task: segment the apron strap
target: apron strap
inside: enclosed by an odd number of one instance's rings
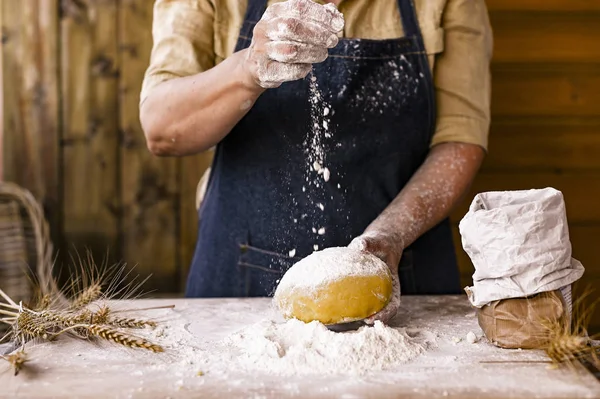
[[[238,51],[248,47],[251,42],[255,25],[259,22],[267,7],[267,0],[248,0],[248,3],[244,19],[236,46],[235,51]]]
[[[405,36],[410,37],[414,36],[420,41],[422,40],[421,36],[421,32],[416,14],[413,0],[398,0],[398,5],[400,12]]]
[[[243,24],[242,25],[239,38],[236,47],[236,52],[248,46],[251,41],[254,27],[261,18],[267,8],[268,0],[248,0],[248,4]],[[398,7],[400,11],[403,28],[407,37],[416,37],[421,44],[423,42],[419,25],[413,0],[398,0]]]

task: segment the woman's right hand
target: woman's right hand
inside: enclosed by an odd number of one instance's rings
[[[252,83],[264,88],[277,88],[284,82],[302,79],[311,71],[312,64],[323,62],[328,57],[328,49],[336,46],[338,42],[338,33],[344,28],[344,19],[342,14],[337,10],[333,4],[321,5],[309,0],[287,0],[289,1],[274,4],[267,8],[263,16],[254,29],[253,39],[244,62],[244,68],[249,75]]]

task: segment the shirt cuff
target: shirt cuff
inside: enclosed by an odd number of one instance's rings
[[[146,75],[144,78],[140,94],[139,103],[140,107],[144,101],[153,89],[161,83],[170,79],[177,77],[173,74],[169,73],[154,73],[156,74]]]
[[[431,142],[430,147],[443,143],[450,142],[458,142],[479,145],[486,153],[488,150],[489,121],[459,116],[446,116],[448,117],[438,118],[436,130]]]

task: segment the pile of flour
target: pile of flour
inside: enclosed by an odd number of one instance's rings
[[[268,320],[257,323],[227,337],[217,345],[221,354],[230,352],[229,367],[244,372],[286,376],[336,374],[359,375],[391,369],[416,357],[427,349],[429,342],[419,337],[410,337],[404,328],[393,328],[377,322],[372,326],[365,326],[356,331],[341,333],[332,332],[319,322],[306,323],[292,319],[284,323],[278,323]]]

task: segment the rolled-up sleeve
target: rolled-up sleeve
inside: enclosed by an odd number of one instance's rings
[[[442,16],[442,27],[444,31],[444,50],[435,58],[434,79],[436,90],[437,112],[437,126],[431,145],[447,142],[457,142],[477,144],[487,151],[490,120],[491,79],[490,64],[493,48],[493,38],[487,10],[484,0],[449,0]]]
[[[140,94],[140,105],[155,86],[169,79],[191,75],[205,71],[213,67],[215,63],[214,38],[214,7],[213,0],[156,0],[154,5],[152,30],[153,42],[149,65],[145,73]]]

